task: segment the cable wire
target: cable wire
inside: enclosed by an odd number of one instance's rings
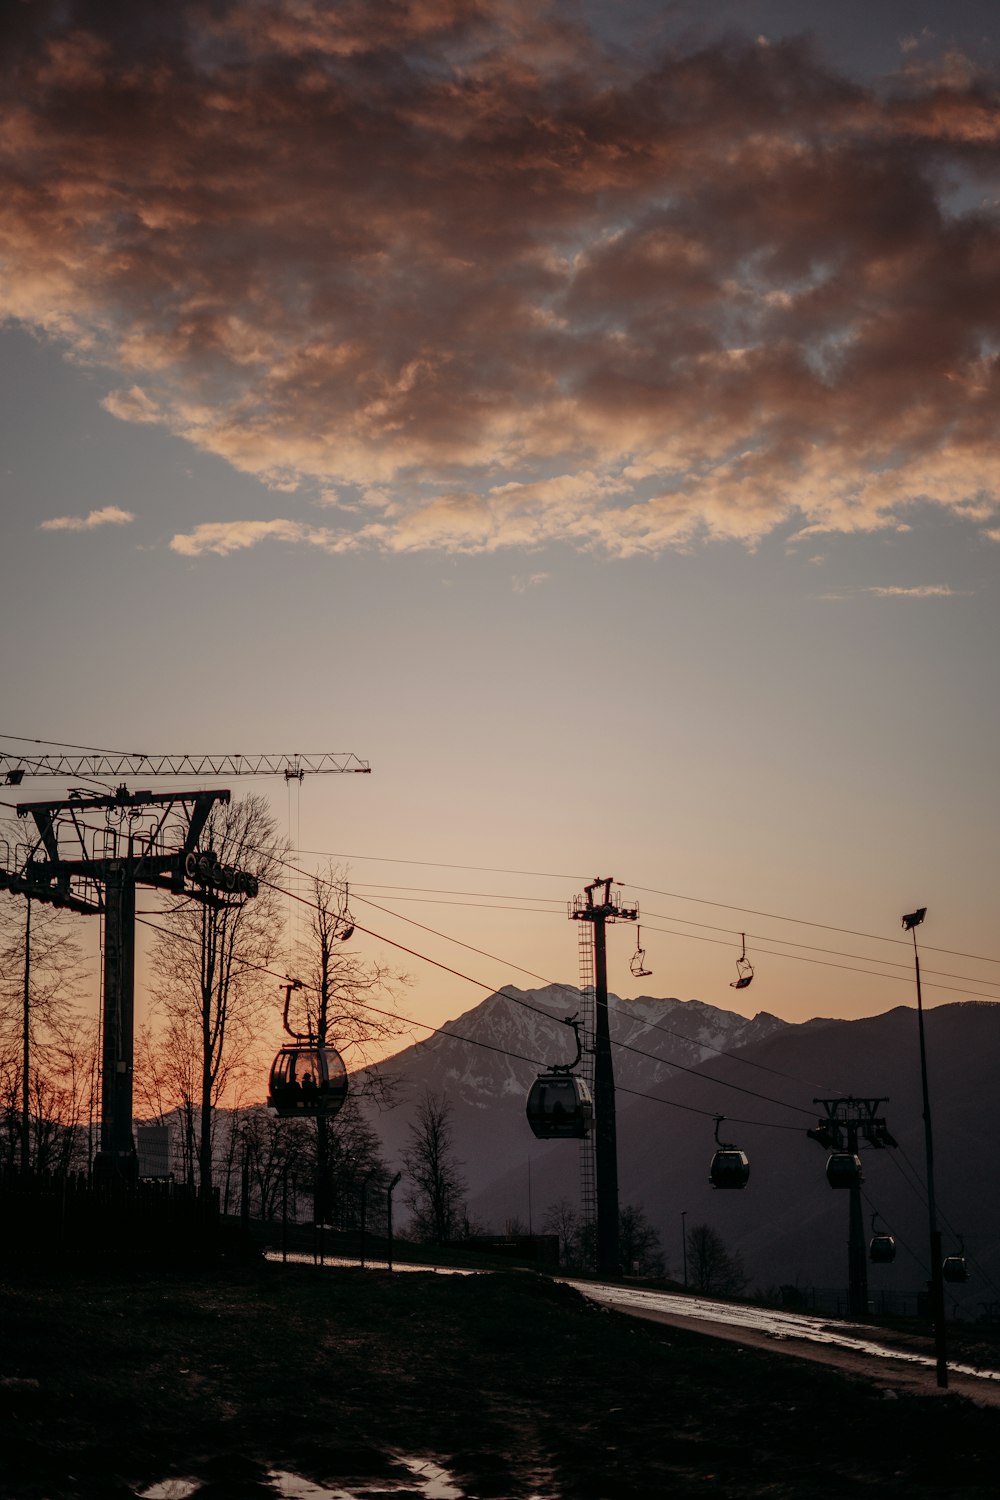
[[[732,1061],[737,1061],[775,1075],[785,1078],[789,1081],[817,1088],[826,1089],[829,1085],[822,1085],[810,1080],[805,1080],[758,1063],[741,1057],[737,1054],[728,1052],[727,1049],[714,1047],[712,1044],[701,1042],[654,1021],[643,1021],[643,1024],[654,1030],[660,1031],[667,1035],[695,1046],[702,1046],[711,1051],[730,1057]],[[455,943],[460,946],[468,948],[495,961],[507,964],[508,961],[499,957],[465,943],[460,940],[418,922],[401,914],[393,912],[389,909],[381,906],[363,897],[357,897],[358,900],[384,913],[398,918],[434,935]],[[553,987],[561,987],[560,982],[549,979],[534,972],[523,968],[515,963],[508,966],[516,968]],[[630,1050],[629,1045],[618,1040],[612,1044]],[[527,1002],[519,1001],[529,1009],[533,1009]],[[324,884],[335,885],[336,883],[323,880]],[[839,1094],[844,1095],[844,1090],[833,1090]],[[281,863],[287,865],[287,861],[282,860]],[[639,1054],[647,1057],[651,1054]],[[679,1063],[675,1066],[682,1067]],[[739,1086],[733,1084],[734,1088]],[[426,958],[426,954],[421,956]]]
[[[361,1001],[354,1001],[357,1008],[393,1020],[405,1022],[406,1027],[416,1026],[434,1035],[439,1035],[544,1069],[550,1065],[543,1060],[529,1057],[506,1048],[410,1017],[402,1017],[398,1014]],[[708,1118],[718,1118],[718,1111],[678,1103],[657,1095],[616,1084],[616,1091],[669,1107],[696,1113]],[[801,1128],[770,1121],[748,1120],[726,1114],[725,1118],[733,1123],[763,1128],[798,1132]],[[137,917],[141,925],[171,938],[196,943],[198,939],[181,934],[174,929]],[[256,972],[284,983],[287,977],[263,965],[248,962],[237,966],[237,972]],[[300,987],[305,990],[315,990],[315,986],[303,982]],[[552,1022],[558,1019],[545,1012],[539,1012]],[[365,1071],[380,1067],[380,1062],[368,1066]],[[359,1044],[350,1041],[343,1043],[345,1047]]]

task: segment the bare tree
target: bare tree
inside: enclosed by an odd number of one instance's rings
[[[579,1214],[569,1199],[563,1197],[548,1207],[543,1215],[542,1226],[544,1232],[557,1235],[559,1242],[559,1261],[565,1267],[574,1266],[577,1262],[577,1251],[579,1228]]]
[[[74,1088],[87,1069],[79,1049],[85,1040],[76,1011],[86,970],[81,949],[74,932],[72,915],[39,901],[25,900],[5,892],[0,894],[0,1056],[3,1065],[5,1127],[9,1144],[14,1110],[19,1105],[18,1142],[21,1168],[50,1166],[51,1149],[62,1124],[56,1111],[70,1099],[74,1107],[80,1101],[59,1082],[62,1066],[72,1061]]]
[[[413,1230],[417,1239],[442,1244],[458,1235],[464,1219],[466,1184],[454,1151],[451,1122],[452,1106],[445,1096],[426,1090],[417,1108],[415,1118],[409,1128],[409,1143],[402,1156],[411,1183],[406,1199],[413,1215]]]
[[[351,1069],[351,1100],[355,1102],[359,1094],[387,1102],[387,1084],[372,1061],[385,1044],[405,1031],[408,1024],[396,1009],[399,990],[408,982],[407,977],[344,946],[354,929],[347,909],[345,877],[329,866],[311,879],[311,911],[308,935],[296,954],[302,986],[298,1002],[308,1035],[320,1048],[331,1047],[348,1055],[345,1060]],[[322,1220],[329,1216],[332,1195],[336,1192],[343,1162],[353,1156],[350,1137],[356,1142],[362,1121],[352,1101],[332,1120],[321,1114],[315,1120],[316,1218]]]
[[[43,1053],[44,1071],[37,1074],[34,1081],[39,1107],[35,1110],[36,1132],[34,1159],[39,1170],[50,1167],[60,1173],[88,1168],[94,1154],[98,1112],[100,1035],[97,1017],[74,1017],[60,1024],[47,1039]],[[42,1134],[45,1119],[56,1121],[55,1128]]]
[[[251,1197],[256,1200],[259,1218],[270,1221],[275,1215],[283,1183],[287,1174],[306,1165],[311,1154],[312,1140],[305,1121],[282,1121],[259,1104],[240,1112],[236,1138],[242,1143],[243,1158],[249,1173]]]
[[[721,1236],[708,1224],[695,1225],[688,1233],[687,1242],[689,1277],[694,1289],[706,1295],[737,1296],[744,1291],[748,1282],[741,1256],[727,1251]]]
[[[347,888],[345,876],[330,866],[311,877],[309,931],[295,956],[303,986],[301,999],[309,1032],[319,1044],[332,1046],[341,1052],[350,1051],[353,1074],[369,1068],[363,1083],[366,1094],[378,1093],[383,1086],[380,1078],[369,1067],[387,1044],[406,1031],[409,1024],[397,1009],[401,990],[409,983],[408,976],[383,964],[362,958],[356,950],[345,945],[354,929],[347,907]]]
[[[260,890],[253,900],[239,895],[211,904],[187,900],[176,905],[163,919],[167,930],[154,943],[154,1001],[166,1019],[168,1044],[180,1054],[197,1058],[197,1089],[181,1096],[192,1118],[197,1107],[197,1152],[199,1179],[203,1191],[210,1190],[213,1180],[213,1126],[215,1110],[236,1073],[250,1064],[255,1055],[259,1024],[273,1000],[272,981],[261,973],[271,960],[279,939],[281,915],[275,888],[277,865],[283,850],[271,812],[264,798],[254,795],[237,802],[215,805],[206,825],[202,843],[213,851],[219,863],[253,874]]]

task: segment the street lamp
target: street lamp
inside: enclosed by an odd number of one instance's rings
[[[920,908],[902,917],[902,927],[913,934],[924,1124],[931,1266],[931,1297],[934,1334],[937,1384],[942,1388],[948,1387],[942,1250],[941,1237],[937,1225],[933,1167],[933,1143],[928,1081],[920,970],[916,934],[916,928],[921,925],[926,915],[926,908]]]
[[[688,1286],[687,1257],[686,1226],[686,1219],[687,1211],[681,1211],[682,1227],[682,1246],[683,1268],[683,1281],[684,1289],[687,1290]]]

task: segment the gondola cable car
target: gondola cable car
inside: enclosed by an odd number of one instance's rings
[[[741,933],[742,945],[742,951],[740,956],[737,960],[737,978],[730,982],[730,987],[737,989],[743,989],[749,986],[754,976],[753,966],[746,955],[745,933]]]
[[[831,1153],[827,1159],[826,1174],[829,1186],[839,1189],[848,1189],[860,1186],[863,1181],[863,1175],[861,1159],[855,1152],[840,1150]]]
[[[896,1251],[896,1243],[893,1235],[885,1231],[877,1231],[875,1227],[875,1221],[878,1215],[873,1212],[871,1221],[872,1235],[869,1244],[869,1256],[872,1263],[879,1264],[888,1264],[894,1262]]]
[[[721,1142],[719,1138],[719,1127],[725,1117],[720,1115],[715,1117],[715,1137],[717,1149],[712,1159],[710,1170],[710,1181],[713,1188],[726,1189],[742,1189],[747,1186],[750,1173],[750,1164],[746,1153],[732,1143]]]
[[[532,1132],[538,1139],[582,1139],[588,1137],[593,1124],[594,1112],[592,1095],[587,1081],[573,1072],[581,1061],[582,1053],[578,1018],[567,1018],[565,1023],[573,1028],[576,1042],[576,1056],[571,1063],[554,1066],[536,1078],[531,1087],[526,1103],[526,1116]]]
[[[310,1030],[305,1034],[294,1031],[289,1020],[291,992],[303,988],[300,981],[291,979],[285,987],[283,1027],[293,1041],[280,1049],[271,1065],[267,1105],[283,1118],[333,1117],[339,1112],[349,1092],[346,1065],[336,1048],[316,1042]]]
[[[959,1253],[946,1256],[942,1263],[942,1275],[944,1280],[951,1283],[964,1283],[968,1281],[968,1267],[964,1251],[964,1238],[958,1235],[960,1248]]]
[[[649,976],[653,971],[645,967],[645,951],[640,945],[640,929],[637,925],[636,932],[636,950],[630,960],[630,971],[636,978]]]

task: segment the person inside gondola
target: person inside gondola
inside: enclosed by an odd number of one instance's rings
[[[310,1101],[314,1101],[317,1095],[317,1089],[311,1072],[306,1072],[303,1076],[301,1082],[301,1088],[303,1101],[308,1104]]]

